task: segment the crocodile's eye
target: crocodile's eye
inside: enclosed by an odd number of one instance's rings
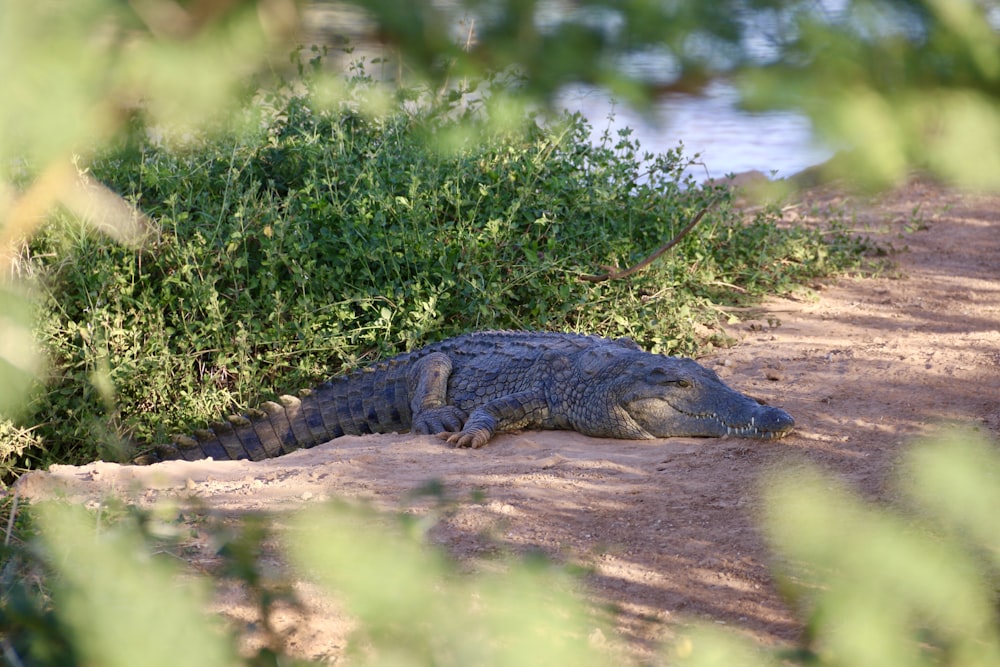
[[[651,371],[648,376],[648,381],[653,384],[662,385],[670,385],[685,388],[691,386],[691,382],[686,379],[680,378],[673,374],[669,373],[665,369],[658,368]]]

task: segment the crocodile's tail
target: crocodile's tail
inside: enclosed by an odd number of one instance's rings
[[[224,421],[214,422],[190,435],[174,435],[171,443],[157,446],[151,452],[135,458],[132,463],[147,464],[172,459],[197,460],[210,457],[217,460],[259,460],[280,456],[301,448],[308,448],[344,435],[356,435],[407,430],[410,425],[410,411],[404,374],[396,371],[400,364],[391,363],[325,383],[314,389],[301,391],[299,397],[286,395],[265,403],[244,415],[231,415]]]
[[[133,463],[144,464],[173,459],[196,460],[210,457],[217,460],[259,460],[279,456],[299,448],[310,447],[332,438],[322,421],[308,420],[304,406],[313,402],[288,395],[279,397],[278,402],[269,401],[243,415],[230,415],[223,421],[214,422],[190,435],[172,435],[170,443],[155,446],[153,451],[135,459]]]

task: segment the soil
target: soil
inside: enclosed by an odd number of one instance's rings
[[[192,499],[208,511],[227,517],[262,511],[275,515],[333,498],[360,499],[385,509],[427,513],[433,501],[413,498],[412,491],[438,479],[446,497],[460,501],[431,529],[430,538],[472,569],[499,552],[542,552],[559,562],[582,566],[586,596],[610,617],[627,649],[640,661],[655,661],[658,648],[694,618],[724,624],[769,646],[795,640],[803,626],[774,589],[768,566],[769,554],[755,523],[761,478],[795,459],[816,462],[872,500],[882,498],[900,452],[917,438],[961,421],[996,437],[1000,432],[1000,196],[960,193],[918,178],[905,186],[875,199],[847,196],[835,189],[810,190],[784,214],[790,224],[811,224],[838,215],[889,252],[880,268],[866,276],[833,279],[790,298],[772,299],[728,329],[738,344],[700,359],[736,388],[787,410],[797,418],[797,431],[779,442],[681,438],[639,442],[594,439],[568,432],[528,432],[499,436],[482,450],[454,450],[436,438],[407,435],[349,437],[267,462],[170,462],[142,468],[99,463],[81,467],[60,466],[21,478],[18,492],[35,499],[61,492],[88,503],[112,492],[146,507],[165,498]],[[308,583],[299,582],[295,588],[306,603],[302,611],[288,610],[276,618],[293,655],[333,661],[342,654],[352,622]],[[251,629],[256,615],[237,588],[219,589],[214,610]],[[190,550],[189,560],[198,570],[210,566],[213,557],[207,548]]]

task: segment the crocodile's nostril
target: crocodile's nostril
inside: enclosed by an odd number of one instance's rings
[[[788,413],[778,408],[766,408],[760,416],[756,420],[758,428],[768,431],[781,432],[785,432],[791,430],[795,425],[794,418]]]

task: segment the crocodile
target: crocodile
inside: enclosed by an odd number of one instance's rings
[[[335,378],[297,396],[283,396],[243,415],[234,415],[187,436],[174,436],[170,444],[160,445],[133,462],[150,463],[168,459],[264,459],[320,444],[341,436],[408,431],[438,435],[456,447],[480,448],[497,433],[525,429],[565,429],[596,437],[642,440],[677,436],[704,437],[732,436],[767,440],[783,437],[794,428],[794,419],[784,410],[768,406],[730,388],[712,371],[689,359],[645,352],[632,339],[612,339],[586,334],[487,331],[460,335]]]

